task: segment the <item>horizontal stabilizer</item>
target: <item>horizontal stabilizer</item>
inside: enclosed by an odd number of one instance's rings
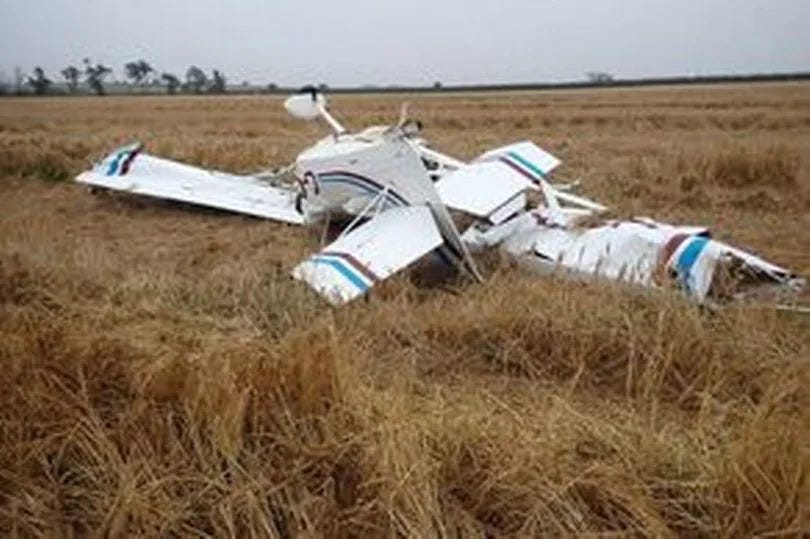
[[[297,266],[292,273],[294,277],[307,283],[334,305],[343,304],[362,295],[378,282],[401,270],[443,243],[442,237],[429,206],[410,206],[387,210],[329,245]]]
[[[436,188],[443,203],[453,209],[467,213],[477,217],[486,218],[511,201],[523,192],[535,187],[533,183],[524,177],[515,173],[500,163],[492,161],[486,162],[476,162],[446,175],[435,184]]]
[[[306,220],[304,215],[296,209],[296,192],[272,186],[253,177],[235,175],[211,171],[140,153],[140,146],[134,145],[117,150],[92,169],[79,175],[76,181],[87,185],[204,206],[296,224],[303,224]]]
[[[470,164],[448,174],[436,183],[436,187],[444,203],[451,208],[488,220],[494,224],[501,222],[522,208],[521,202],[526,200],[519,196],[529,190],[540,188],[546,193],[550,188],[546,180],[547,176],[561,163],[557,158],[530,142],[520,142],[486,152]]]

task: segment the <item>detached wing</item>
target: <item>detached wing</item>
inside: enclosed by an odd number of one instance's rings
[[[297,266],[292,273],[294,277],[307,283],[334,305],[340,305],[358,297],[366,292],[377,283],[396,273],[443,243],[443,237],[428,206],[412,206],[389,209],[326,247]]]
[[[242,176],[207,170],[156,157],[141,153],[141,145],[133,145],[115,151],[92,169],[79,175],[75,181],[88,185],[221,209],[234,212],[296,224],[302,224],[306,221],[305,216],[296,209],[296,192],[271,186],[251,176]]]

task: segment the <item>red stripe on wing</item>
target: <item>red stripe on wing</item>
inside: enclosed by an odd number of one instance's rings
[[[368,266],[364,264],[351,254],[349,253],[333,251],[328,251],[320,253],[321,256],[331,256],[343,259],[354,267],[360,273],[373,282],[378,282],[381,280],[379,276],[374,273]]]

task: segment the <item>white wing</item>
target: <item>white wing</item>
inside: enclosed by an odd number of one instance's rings
[[[117,150],[92,169],[79,175],[75,181],[88,185],[216,208],[296,224],[304,224],[306,217],[295,208],[296,192],[271,186],[251,176],[241,176],[211,171],[140,153],[140,146],[134,145]]]
[[[377,283],[396,273],[443,243],[443,239],[430,208],[426,206],[413,206],[396,208],[388,210],[334,242],[296,267],[292,272],[295,278],[306,282],[333,304],[340,305],[362,295]]]

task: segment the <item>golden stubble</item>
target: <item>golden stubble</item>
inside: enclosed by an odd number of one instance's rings
[[[113,147],[139,138],[152,153],[239,173],[287,163],[325,130],[288,119],[276,97],[118,97],[0,100],[0,493],[0,531],[18,535],[418,536],[622,534],[677,535],[800,534],[808,529],[808,381],[808,322],[758,308],[706,312],[670,294],[638,294],[616,287],[531,279],[495,261],[483,286],[456,279],[432,288],[405,274],[385,283],[368,298],[334,311],[288,276],[294,264],[319,245],[319,232],[113,193],[93,196],[67,180]],[[404,99],[436,147],[465,159],[511,141],[531,139],[564,159],[558,178],[582,181],[583,191],[623,214],[639,214],[713,227],[719,236],[810,274],[810,85],[786,84],[627,90],[333,97],[333,111],[351,127],[393,122]]]

